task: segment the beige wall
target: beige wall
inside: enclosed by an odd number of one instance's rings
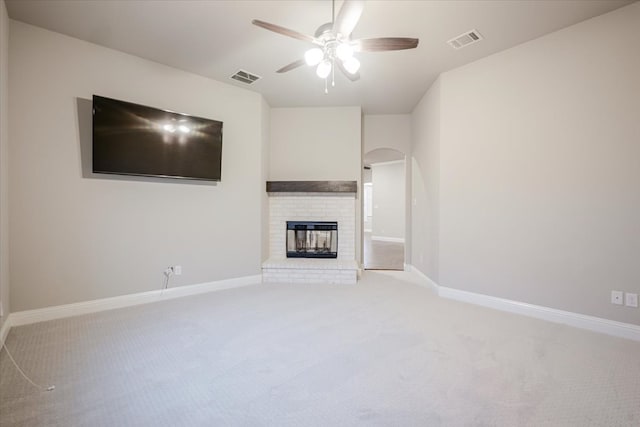
[[[4,0],[0,0],[0,305],[3,315],[0,319],[0,329],[10,312],[9,302],[10,298],[9,291],[9,223],[8,219],[9,207],[9,193],[8,181],[9,175],[8,148],[9,142],[8,109],[9,93],[8,75],[9,67],[8,59],[9,49],[9,21]]]
[[[175,277],[172,284],[176,286],[260,274],[262,221],[264,127],[267,106],[258,94],[24,24],[12,20],[10,47],[11,94],[10,99],[11,213],[11,294],[12,312],[157,289],[163,285],[163,270],[169,265],[183,265],[183,275]],[[112,177],[92,174],[90,168],[91,113],[89,101],[92,93],[224,121],[222,182],[217,185],[147,178]]]
[[[176,286],[259,273],[265,243],[266,203],[264,180],[361,180],[362,138],[365,152],[383,146],[390,137],[382,131],[410,120],[411,160],[406,162],[411,182],[411,263],[441,285],[640,325],[637,309],[609,305],[610,289],[640,292],[640,231],[637,220],[640,216],[640,143],[640,56],[636,45],[640,37],[640,2],[442,74],[410,115],[361,117],[360,107],[272,109],[257,94],[13,21],[9,42],[6,12],[2,1],[0,82],[0,297],[7,312],[11,279],[11,311],[22,310],[157,289],[162,285],[162,271],[167,265],[182,264],[185,273],[174,281]],[[116,179],[87,173],[87,137],[91,134],[86,100],[94,93],[221,120],[225,123],[222,183],[210,185],[149,179]],[[7,109],[7,67],[12,82]],[[245,245],[260,235],[263,245]],[[12,158],[9,172],[7,147]]]
[[[412,235],[411,243],[412,253],[411,264],[434,281],[438,282],[439,276],[439,259],[440,171],[440,111],[441,105],[440,78],[430,88],[412,113],[412,117],[411,196],[411,225]]]
[[[270,114],[270,165],[269,180],[275,181],[284,180],[346,180],[357,181],[359,189],[361,180],[362,120],[360,107],[332,107],[330,108],[272,108]],[[357,197],[356,210],[356,242],[360,242],[362,230],[361,211],[361,195],[359,190]],[[359,243],[356,247],[356,259],[361,262],[361,248]]]
[[[270,165],[270,115],[270,108],[265,99],[262,100],[261,134],[262,146],[261,155],[262,159],[261,182],[261,209],[262,231],[261,241],[262,252],[261,261],[265,261],[269,257],[270,251],[269,230],[269,202],[268,195],[266,191],[266,183],[268,180]]]
[[[405,173],[404,160],[381,163],[372,165],[373,220],[372,221],[372,238],[387,238],[404,240],[405,226]]]
[[[640,49],[640,2],[559,31],[443,74],[440,91],[439,283],[444,286],[640,325],[640,312],[636,309],[609,304],[611,289],[640,293],[640,230],[638,219],[640,215]],[[418,149],[428,149],[428,138],[418,142]]]
[[[410,154],[411,146],[411,115],[407,114],[391,114],[387,115],[365,115],[363,119],[364,126],[363,137],[364,150],[365,154],[374,150],[384,148],[389,148],[397,150],[406,155]]]
[[[270,166],[269,180],[360,180],[361,142],[361,116],[360,107],[336,107],[334,108],[275,108],[271,109]]]

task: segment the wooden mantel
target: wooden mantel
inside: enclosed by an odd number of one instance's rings
[[[357,181],[266,181],[266,191],[269,193],[357,193]]]

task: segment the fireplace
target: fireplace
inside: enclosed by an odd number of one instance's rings
[[[269,258],[262,263],[263,283],[301,283],[352,284],[357,283],[358,267],[355,254],[356,244],[356,233],[357,181],[331,181],[322,182],[294,181],[278,182],[269,181],[266,189],[269,196]]]
[[[286,235],[287,258],[337,258],[338,236],[338,226],[337,222],[320,221],[287,221],[287,237]]]

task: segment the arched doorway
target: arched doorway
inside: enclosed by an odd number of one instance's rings
[[[404,270],[405,261],[406,203],[405,199],[406,187],[406,174],[405,155],[396,149],[380,148],[366,153],[363,158],[364,169],[362,194],[363,198],[363,263],[364,269],[373,270]]]

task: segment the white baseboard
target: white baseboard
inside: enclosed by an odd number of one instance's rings
[[[409,264],[405,264],[405,271],[411,272],[415,275],[420,279],[418,283],[423,286],[431,290],[438,295],[439,287],[435,281],[434,281],[418,269],[413,266],[414,265]]]
[[[157,290],[75,303],[11,313],[6,322],[10,324],[9,328],[40,322],[86,314],[166,300],[192,295],[261,283],[262,275],[254,275],[205,283],[175,287],[164,290]]]
[[[372,238],[370,239],[380,241],[391,242],[404,243],[406,239],[402,238],[390,237],[380,236],[376,236],[374,235],[370,237]]]
[[[640,326],[577,313],[496,297],[441,286],[412,265],[410,270],[423,281],[425,286],[431,289],[435,289],[440,297],[446,298],[508,312],[566,325],[636,341],[640,341]]]
[[[439,293],[442,297],[470,303],[522,315],[589,330],[632,340],[640,341],[640,326],[562,310],[485,295],[439,286]]]
[[[163,292],[159,290],[64,305],[24,311],[9,314],[0,330],[0,345],[4,343],[9,332],[12,327],[85,314],[137,305],[215,291],[261,283],[261,275],[255,275],[206,283],[169,288]],[[640,341],[640,326],[521,302],[461,290],[440,286],[414,266],[407,264],[406,270],[412,272],[419,279],[419,283],[433,291],[441,297],[540,319],[628,339]]]

